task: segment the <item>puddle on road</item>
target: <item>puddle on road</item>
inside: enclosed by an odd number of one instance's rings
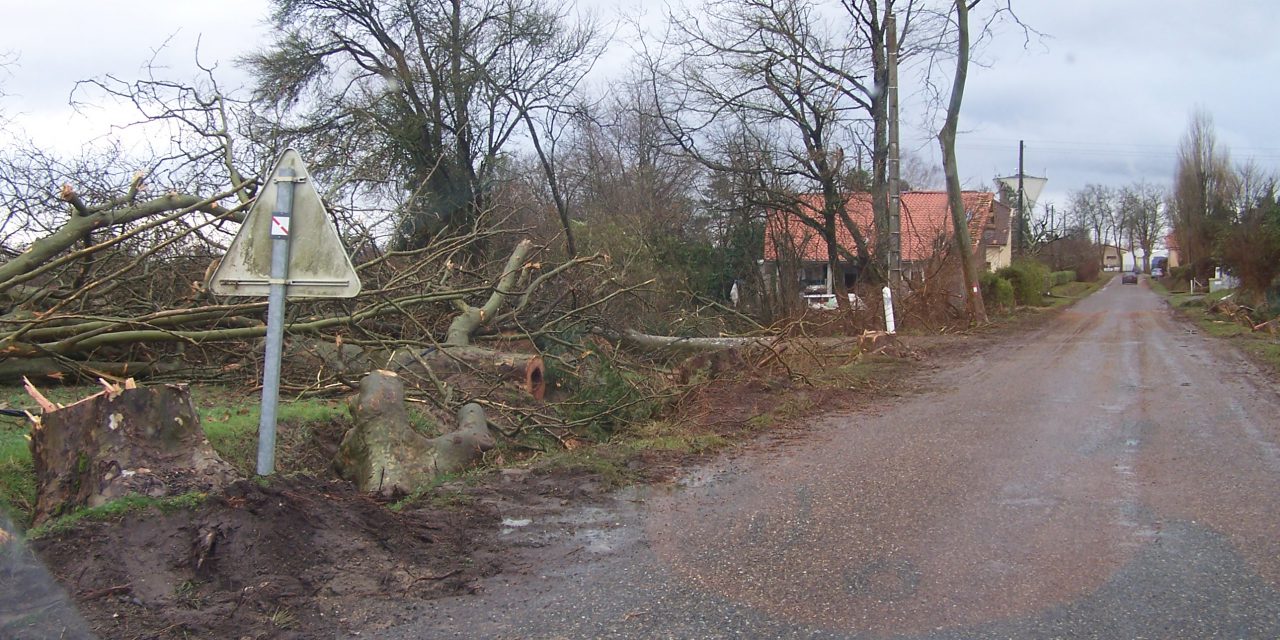
[[[501,529],[500,533],[505,535],[514,532],[516,529],[525,527],[531,524],[532,520],[528,518],[518,519],[504,518],[501,523]]]
[[[698,488],[708,486],[717,479],[721,474],[719,471],[708,469],[698,469],[684,476],[677,481],[677,485],[684,488]]]
[[[591,554],[607,554],[614,553],[638,536],[637,532],[628,529],[628,507],[612,508],[591,506],[572,509],[563,512],[526,515],[522,514],[506,517],[499,524],[499,534],[505,538],[510,545],[533,548],[552,547],[573,547],[573,551],[585,551]],[[644,501],[633,498],[630,502],[637,503]]]

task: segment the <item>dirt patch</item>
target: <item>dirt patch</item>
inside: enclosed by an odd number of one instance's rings
[[[85,523],[75,529],[35,541],[33,547],[74,599],[96,633],[110,638],[310,638],[342,631],[375,630],[405,620],[420,601],[470,591],[475,580],[500,570],[491,537],[476,533],[495,529],[497,515],[481,502],[466,510],[418,509],[397,513],[341,482],[293,478],[276,480],[267,488],[249,480],[238,482],[197,509],[164,514],[153,511],[126,515],[121,521]]]

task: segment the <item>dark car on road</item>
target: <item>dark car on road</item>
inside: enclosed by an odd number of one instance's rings
[[[1138,280],[1138,272],[1125,272],[1122,276],[1122,284],[1137,284]]]

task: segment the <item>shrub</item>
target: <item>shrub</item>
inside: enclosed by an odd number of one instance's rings
[[[1077,273],[1073,270],[1063,270],[1050,273],[1051,282],[1052,286],[1058,286],[1077,281]]]
[[[1098,279],[1101,271],[1099,264],[1096,260],[1086,260],[1078,263],[1075,268],[1077,280],[1083,282],[1093,282]]]
[[[990,272],[982,273],[980,281],[984,301],[990,308],[1011,309],[1015,306],[1015,299],[1013,285],[1008,280]]]
[[[1040,263],[1032,260],[1017,260],[1012,265],[997,271],[996,275],[1009,281],[1012,285],[1017,304],[1038,306],[1042,304],[1042,297],[1048,288],[1049,278],[1049,272],[1047,267]]]
[[[1266,294],[1280,273],[1280,204],[1272,203],[1267,206],[1251,209],[1241,213],[1239,222],[1235,223],[1220,241],[1223,263],[1239,281],[1240,296],[1247,305],[1255,307],[1265,304]]]
[[[568,419],[580,423],[579,434],[597,442],[605,442],[614,434],[630,426],[656,418],[662,411],[666,400],[652,387],[654,381],[609,357],[592,356],[590,365],[581,377],[565,375],[563,381],[570,386],[571,395],[565,404]]]
[[[1189,282],[1193,274],[1193,269],[1191,265],[1180,265],[1169,270],[1169,278],[1176,283],[1185,283]]]

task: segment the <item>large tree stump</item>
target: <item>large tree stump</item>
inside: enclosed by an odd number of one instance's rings
[[[37,497],[34,512],[35,524],[82,506],[94,507],[129,494],[163,497],[195,491],[213,491],[237,478],[234,469],[219,457],[207,441],[186,385],[164,385],[141,388],[111,388],[63,408],[47,402],[31,387],[45,409],[33,425],[30,446],[37,479]]]
[[[436,438],[427,438],[411,427],[404,399],[404,383],[395,372],[380,370],[369,374],[361,381],[358,394],[352,398],[350,405],[355,424],[344,437],[333,463],[341,476],[355,483],[360,490],[390,495],[405,494],[429,484],[439,475],[460,470],[473,462],[494,445],[483,409],[477,404],[467,404],[459,411],[457,429]]]

